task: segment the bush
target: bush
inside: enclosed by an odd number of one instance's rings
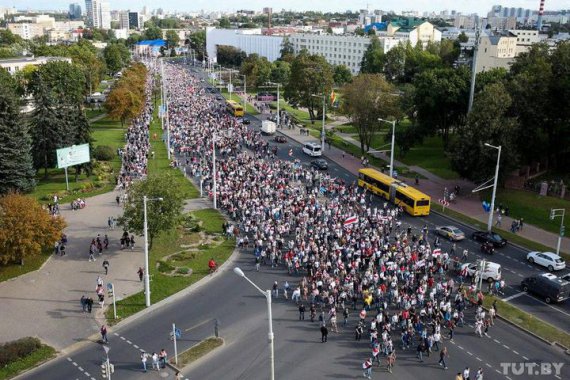
[[[28,356],[37,350],[41,348],[42,345],[39,339],[30,337],[26,337],[15,341],[8,342],[4,344],[0,345],[0,367],[4,367],[9,364],[19,359],[24,358]]]
[[[159,261],[158,264],[158,271],[162,273],[168,273],[172,272],[175,268],[171,265],[163,261]]]
[[[94,157],[99,161],[112,161],[115,156],[115,152],[113,148],[109,146],[105,145],[100,145],[95,148],[94,153]]]

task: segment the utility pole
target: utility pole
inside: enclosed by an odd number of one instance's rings
[[[472,67],[471,74],[471,79],[469,99],[468,108],[468,113],[470,113],[472,109],[474,99],[474,95],[476,78],[476,67],[477,69],[476,63],[478,48],[480,36],[480,26],[479,21],[477,23],[475,41],[473,51]]]

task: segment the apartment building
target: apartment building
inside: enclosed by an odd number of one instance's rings
[[[23,58],[18,58],[0,59],[0,67],[4,68],[12,75],[21,70],[25,67],[29,65],[37,66],[45,64],[49,62],[56,61],[64,61],[70,63],[72,62],[71,58],[63,57],[21,57]]]
[[[496,68],[502,68],[509,69],[516,55],[517,47],[517,38],[514,34],[498,35],[490,35],[486,33],[483,33],[480,38],[479,46],[477,51],[476,64],[476,71],[477,73],[490,70]]]

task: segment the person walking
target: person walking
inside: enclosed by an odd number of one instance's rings
[[[444,346],[440,352],[440,358],[438,364],[444,368],[446,371],[448,368],[445,361],[446,357],[449,357],[447,347]]]
[[[417,352],[417,358],[421,361],[419,362],[423,362],[423,354],[426,349],[425,345],[424,345],[423,341],[419,343],[416,350]]]
[[[107,234],[106,233],[103,240],[104,248],[104,249],[108,249],[109,243],[109,239]]]
[[[299,320],[304,320],[305,318],[305,311],[306,309],[304,304],[302,302],[299,306]]]
[[[152,361],[152,369],[156,369],[158,371],[160,370],[159,361],[159,357],[157,353],[155,352],[154,351],[151,357]]]
[[[109,263],[109,261],[105,259],[102,264],[103,267],[105,271],[105,275],[108,275]]]
[[[87,309],[88,313],[91,313],[92,311],[93,302],[94,302],[92,297],[88,297],[86,301]]]
[[[141,362],[143,367],[143,371],[146,372],[147,372],[147,365],[148,355],[145,351],[141,352]]]
[[[161,365],[161,368],[166,368],[167,354],[167,353],[164,348],[162,348],[159,354],[159,361]]]
[[[470,380],[470,368],[468,367],[466,367],[463,372],[463,380]]]
[[[371,358],[367,358],[363,363],[362,365],[363,371],[363,376],[368,379],[371,379],[372,369],[372,360]]]
[[[139,281],[143,282],[143,277],[144,271],[142,267],[139,267],[138,271],[137,272],[139,279]]]
[[[327,329],[326,325],[321,325],[320,329],[321,331],[321,342],[323,343],[327,342],[328,336],[328,327]]]
[[[479,368],[475,376],[475,380],[483,380],[483,372],[482,368]]]
[[[102,325],[100,329],[100,332],[102,340],[104,343],[108,343],[107,333],[107,329],[105,325]]]
[[[83,294],[81,298],[80,300],[82,308],[83,313],[85,313],[87,310],[87,298]]]

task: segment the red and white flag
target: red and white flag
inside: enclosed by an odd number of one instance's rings
[[[347,218],[344,223],[344,227],[347,227],[358,222],[358,217],[355,215],[354,215]]]
[[[436,257],[440,256],[442,252],[441,249],[434,249],[432,252],[432,256],[435,257]]]

